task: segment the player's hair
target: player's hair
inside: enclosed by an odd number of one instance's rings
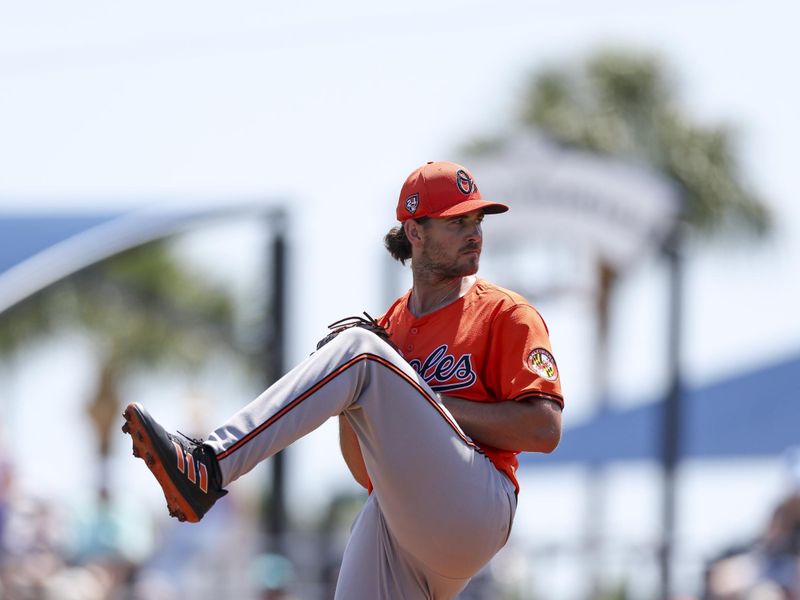
[[[401,224],[392,228],[384,237],[384,245],[394,259],[405,265],[405,261],[411,259],[412,254],[411,249],[411,244],[406,235],[403,225]],[[418,224],[423,225],[429,220],[429,217],[421,217],[415,220]]]

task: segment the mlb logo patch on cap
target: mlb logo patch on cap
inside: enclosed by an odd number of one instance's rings
[[[412,215],[416,213],[419,203],[419,196],[415,193],[406,198],[405,205],[408,212]]]

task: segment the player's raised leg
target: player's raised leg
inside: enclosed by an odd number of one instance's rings
[[[344,412],[357,433],[379,505],[397,544],[442,577],[458,579],[471,576],[505,543],[513,513],[513,486],[467,438],[417,373],[387,344],[372,333],[356,328],[345,332],[295,368],[211,434],[206,442],[178,452],[183,440],[164,431],[138,405],[126,408],[126,428],[134,440],[134,451],[143,457],[165,491],[170,511],[189,520],[200,517],[223,492],[223,488],[258,464],[324,423],[329,418]],[[219,467],[219,481],[207,480],[211,495],[197,499],[198,463],[210,473],[215,471]]]
[[[206,443],[213,448],[220,465],[223,485],[227,485],[259,463],[324,422],[328,417],[344,413],[357,434],[377,500],[397,544],[445,577],[459,579],[471,576],[506,542],[516,504],[513,484],[495,468],[463,432],[424,381],[388,344],[369,332],[356,328],[341,334],[211,434]]]
[[[347,344],[334,340],[297,366],[213,432],[206,441],[190,439],[167,431],[138,403],[129,403],[123,414],[125,421],[122,430],[131,436],[134,456],[142,458],[157,480],[164,493],[170,515],[182,521],[198,522],[219,498],[227,493],[223,488],[271,456],[318,427],[332,416],[342,413],[359,395],[369,358],[358,344]],[[382,342],[398,362],[402,361],[390,347]],[[353,335],[345,331],[342,340]]]

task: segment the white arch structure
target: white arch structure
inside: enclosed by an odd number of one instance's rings
[[[23,218],[29,221],[31,229],[36,226],[36,217],[51,224],[60,216],[66,218],[84,218],[86,224],[76,232],[73,227],[31,249],[17,260],[3,260],[3,254],[11,254],[13,239],[0,240],[0,313],[50,285],[84,268],[128,249],[223,218],[251,215],[280,222],[284,217],[282,209],[275,203],[252,201],[225,205],[219,204],[190,209],[174,207],[164,207],[115,212],[75,213],[16,213],[0,214],[0,228],[4,225],[7,230]]]

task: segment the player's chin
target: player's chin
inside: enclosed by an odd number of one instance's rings
[[[466,256],[465,255],[465,259],[462,263],[462,272],[463,276],[467,276],[476,274],[478,270],[480,258],[479,254],[470,254]]]

